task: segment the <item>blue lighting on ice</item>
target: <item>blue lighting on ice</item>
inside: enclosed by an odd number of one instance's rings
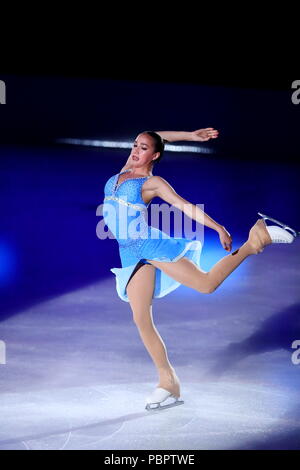
[[[4,241],[0,241],[0,288],[10,283],[14,279],[16,271],[16,261],[15,254],[10,246]]]

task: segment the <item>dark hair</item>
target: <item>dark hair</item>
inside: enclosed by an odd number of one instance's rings
[[[157,159],[153,160],[153,164],[159,163],[163,156],[165,146],[165,142],[159,134],[153,131],[145,131],[140,134],[146,134],[153,138],[155,151],[160,153],[160,155]]]

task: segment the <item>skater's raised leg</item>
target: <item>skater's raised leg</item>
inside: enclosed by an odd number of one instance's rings
[[[209,294],[215,291],[230,274],[247,258],[251,255],[257,254],[263,251],[266,246],[273,242],[266,228],[266,225],[263,219],[259,219],[250,231],[248,240],[237,250],[231,254],[226,256],[216,263],[209,272],[203,271],[191,261],[184,257],[175,262],[160,262],[148,259],[149,262],[163,271],[168,275],[185,286],[192,288],[202,293]]]

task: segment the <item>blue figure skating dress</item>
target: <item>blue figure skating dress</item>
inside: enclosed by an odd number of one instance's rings
[[[164,232],[148,224],[148,207],[142,199],[142,187],[146,180],[152,176],[132,178],[127,179],[118,184],[119,175],[131,170],[126,170],[110,177],[104,186],[103,217],[104,221],[118,243],[122,267],[109,269],[115,274],[117,295],[124,301],[129,302],[126,288],[129,281],[140,267],[144,264],[150,264],[146,260],[153,260],[165,262],[174,262],[183,257],[188,258],[200,268],[200,259],[202,244],[199,240],[193,240],[186,238],[175,238],[168,235]],[[161,298],[182,285],[156,267],[155,274],[155,283],[153,297]]]

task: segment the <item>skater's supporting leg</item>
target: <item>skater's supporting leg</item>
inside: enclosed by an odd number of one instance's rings
[[[170,391],[176,396],[180,397],[180,388],[179,381],[174,369],[169,361],[165,345],[157,329],[154,324],[152,314],[152,301],[155,279],[155,267],[146,264],[137,271],[129,282],[127,288],[127,292],[133,314],[133,318],[142,340],[154,363],[157,368],[159,376],[159,382],[158,386]]]

